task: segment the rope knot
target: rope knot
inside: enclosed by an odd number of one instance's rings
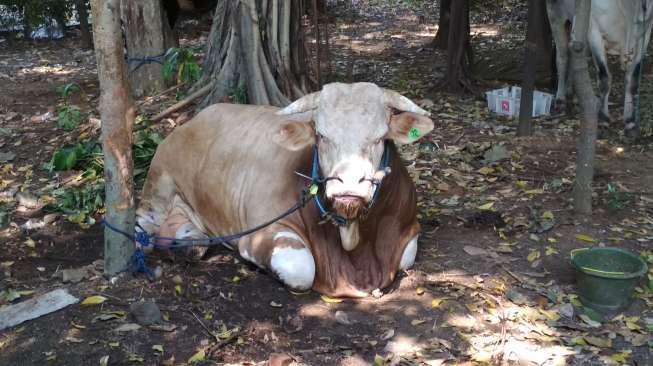
[[[134,240],[143,247],[146,247],[150,245],[151,236],[146,232],[144,231],[136,231],[134,236]]]

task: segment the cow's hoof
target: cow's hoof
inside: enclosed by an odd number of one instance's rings
[[[609,115],[605,114],[603,111],[599,111],[598,117],[598,121],[601,122],[606,123],[609,125],[611,121]]]
[[[414,263],[416,257],[417,249],[418,236],[416,236],[410,240],[406,246],[403,253],[402,257],[400,261],[400,269],[405,270],[411,267]]]
[[[552,114],[557,115],[565,114],[567,112],[568,108],[567,104],[565,100],[555,100],[552,109]]]
[[[639,126],[632,122],[628,123],[626,123],[624,130],[624,135],[627,140],[632,140],[630,141],[637,140],[640,136],[640,131]]]
[[[306,290],[312,287],[315,276],[315,264],[314,259],[310,251],[306,248],[302,248],[298,249],[290,247],[277,247],[273,250],[270,262],[271,270],[277,275],[279,279],[292,289],[299,290]]]

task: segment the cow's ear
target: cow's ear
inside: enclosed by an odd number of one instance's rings
[[[299,122],[292,121],[281,124],[274,136],[273,137],[274,142],[287,149],[293,151],[298,151],[315,144],[315,131],[312,122]]]
[[[386,137],[393,140],[398,144],[406,144],[414,142],[434,129],[434,122],[428,117],[414,113],[408,112],[402,112],[391,117],[389,124],[389,130]]]

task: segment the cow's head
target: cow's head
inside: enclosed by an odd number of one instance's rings
[[[317,143],[321,173],[327,180],[325,186],[325,195],[339,215],[351,220],[357,218],[372,198],[376,187],[373,182],[382,179],[386,172],[379,169],[384,149],[384,140],[389,139],[398,144],[412,143],[432,130],[434,126],[432,120],[426,117],[430,114],[399,93],[381,88],[371,83],[357,83],[353,84],[334,83],[325,85],[321,91],[304,96],[277,113],[288,115],[308,112],[311,121],[303,122],[290,122],[283,124],[274,138],[277,143],[290,150],[301,150]]]

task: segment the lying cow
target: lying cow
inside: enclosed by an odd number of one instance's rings
[[[301,193],[312,181],[305,176],[321,176],[317,197],[302,209],[262,230],[233,243],[242,257],[272,272],[288,287],[298,290],[312,289],[328,295],[360,297],[390,285],[398,271],[412,266],[416,255],[419,226],[416,217],[416,193],[415,188],[395,149],[395,144],[410,144],[434,128],[428,113],[400,94],[369,83],[344,84],[334,83],[323,86],[322,91],[307,95],[281,110],[275,107],[219,104],[208,107],[165,139],[159,147],[152,162],[137,213],[138,224],[148,232],[179,239],[224,235],[243,231],[267,221],[297,203]],[[204,252],[195,247],[194,254],[199,258]],[[324,222],[325,216],[335,222]]]
[[[611,80],[611,75],[609,71],[606,52],[620,56],[622,65],[625,69],[624,112],[625,133],[629,137],[639,136],[639,122],[633,112],[633,95],[638,95],[641,69],[642,52],[647,48],[653,23],[653,0],[592,0],[588,39],[589,45],[598,71],[601,102],[599,117],[602,121],[609,121],[608,104]],[[572,22],[575,11],[575,0],[546,0],[547,10],[557,51],[558,85],[556,95],[556,105],[564,104],[567,91],[569,48],[568,24]]]

